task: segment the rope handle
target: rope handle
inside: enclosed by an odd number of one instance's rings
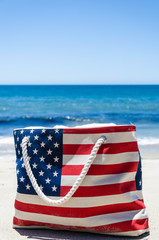
[[[101,136],[96,142],[87,161],[84,166],[79,176],[76,180],[74,184],[70,190],[65,196],[60,199],[56,200],[53,200],[47,197],[41,190],[34,176],[30,166],[27,150],[27,145],[29,141],[29,139],[28,137],[24,137],[22,141],[22,152],[25,166],[27,174],[31,182],[34,189],[40,198],[46,203],[53,206],[58,206],[63,204],[67,202],[72,196],[76,191],[81,184],[85,177],[91,165],[96,157],[97,152],[102,144],[106,141],[107,138],[105,136]]]

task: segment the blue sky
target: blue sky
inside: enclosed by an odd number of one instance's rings
[[[159,1],[149,0],[81,0],[44,0],[0,0],[0,84],[159,84]]]

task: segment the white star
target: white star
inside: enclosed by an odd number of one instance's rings
[[[139,181],[139,185],[143,184],[141,183],[143,182]]]
[[[36,169],[37,168],[37,164],[35,163],[31,165],[34,166],[32,167]]]
[[[59,133],[59,129],[55,129],[55,133]]]
[[[45,143],[43,141],[41,144],[41,147],[45,147]]]
[[[47,169],[51,169],[52,165],[49,163],[47,166],[46,164],[47,168]]]
[[[48,140],[52,140],[52,136],[50,134],[48,137]]]
[[[47,131],[44,129],[42,129],[42,133],[45,133]]]
[[[57,191],[57,187],[55,185],[52,187],[52,191],[56,191],[55,192]]]
[[[29,156],[27,158],[29,162],[31,159],[31,157]]]
[[[59,172],[54,171],[56,172],[53,172],[54,177],[57,177],[58,173]]]
[[[16,173],[19,174],[19,169],[17,169]]]
[[[20,182],[24,182],[25,177],[24,179],[23,175],[20,179]]]
[[[26,190],[30,190],[30,186],[31,187],[28,183],[26,186]]]
[[[28,146],[31,147],[32,143],[30,142],[28,142]]]
[[[44,186],[40,185],[40,190],[43,191],[43,187]]]
[[[40,158],[40,162],[44,162],[45,158],[43,156]]]
[[[55,148],[59,148],[59,144],[56,142],[54,145]]]
[[[21,161],[24,159],[21,157],[20,160]]]
[[[17,141],[19,141],[19,137],[17,137]]]
[[[35,132],[34,131],[33,128],[30,132],[31,133]]]
[[[18,150],[18,154],[20,154],[20,150]]]
[[[16,131],[14,131],[14,135],[16,135]]]
[[[21,129],[20,134],[23,134],[24,132],[24,130],[22,130]]]
[[[50,180],[51,181],[48,177],[46,180],[45,178],[46,183],[50,184]]]
[[[54,158],[54,162],[58,162],[59,160],[59,158],[57,156]]]
[[[37,154],[38,152],[37,148],[36,150],[35,148],[33,151],[33,154]]]
[[[25,166],[24,162],[22,165],[22,168],[26,167]]]
[[[39,172],[39,176],[43,176],[44,172],[42,170]]]
[[[48,155],[51,155],[52,153],[52,151],[50,149],[47,151]]]
[[[36,140],[38,140],[39,136],[37,135],[35,135],[34,138]]]
[[[20,145],[21,149],[22,147],[22,142]]]

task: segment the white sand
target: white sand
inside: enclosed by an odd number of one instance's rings
[[[134,238],[112,237],[104,235],[100,235],[85,233],[70,232],[64,231],[42,230],[32,230],[26,229],[16,230],[12,228],[12,220],[14,213],[14,201],[16,190],[16,184],[15,161],[15,157],[6,155],[0,158],[1,167],[0,168],[0,240],[4,240],[33,239],[40,240],[63,239],[87,239],[107,239],[111,240],[116,239],[146,239],[159,240],[159,154],[153,154],[143,154],[144,158],[142,162],[143,168],[143,192],[145,201],[149,214],[150,235],[143,236],[139,238]]]

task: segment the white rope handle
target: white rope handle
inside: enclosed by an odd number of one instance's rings
[[[97,141],[94,146],[89,157],[82,170],[81,173],[70,190],[65,196],[58,200],[53,200],[47,197],[41,190],[34,176],[30,166],[27,150],[27,145],[29,141],[29,139],[28,137],[24,137],[22,141],[22,152],[25,166],[26,170],[27,173],[34,189],[40,198],[45,202],[50,205],[57,206],[61,205],[67,202],[72,196],[81,184],[85,177],[91,165],[96,157],[97,152],[101,145],[105,142],[107,138],[105,136],[101,136]]]

